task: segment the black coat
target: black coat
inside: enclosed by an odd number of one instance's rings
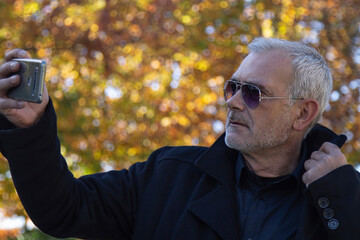
[[[35,224],[46,233],[58,237],[70,236],[93,239],[153,239],[160,240],[223,239],[227,240],[238,239],[238,218],[236,208],[234,166],[238,152],[227,147],[222,136],[209,148],[203,147],[165,147],[153,152],[146,162],[136,163],[127,170],[115,171],[90,175],[75,179],[68,169],[65,161],[60,153],[60,145],[57,136],[55,111],[50,103],[43,118],[35,125],[27,129],[11,129],[11,124],[2,119],[0,123],[0,143],[1,151],[8,160],[15,185],[24,207]],[[360,228],[357,223],[360,218],[360,176],[350,164],[335,170],[311,184],[305,191],[306,199],[302,210],[301,222],[298,228],[297,239],[311,240],[336,239],[343,240],[360,239]],[[338,136],[329,130],[318,125],[310,133],[305,141],[308,150],[317,150],[324,141],[330,141]],[[323,217],[325,208],[332,208],[334,215],[330,220]]]

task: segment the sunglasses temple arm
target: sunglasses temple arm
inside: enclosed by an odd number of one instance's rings
[[[301,100],[304,98],[296,97],[262,97],[261,95],[260,99],[294,99]]]

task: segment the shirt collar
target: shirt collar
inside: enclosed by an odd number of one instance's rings
[[[302,181],[302,175],[303,175],[305,171],[304,167],[304,163],[306,159],[307,153],[307,148],[305,143],[304,145],[304,141],[301,146],[301,150],[299,159],[297,167],[296,167],[290,175],[293,179],[295,179],[297,185],[297,189],[301,189],[300,190],[304,189],[305,185]],[[235,179],[238,186],[240,183],[241,177],[244,173],[244,171],[250,171],[247,167],[244,161],[242,154],[239,154],[236,162],[235,169]]]

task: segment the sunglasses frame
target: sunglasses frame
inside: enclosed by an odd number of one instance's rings
[[[241,95],[243,100],[247,107],[248,107],[251,109],[255,109],[259,106],[262,99],[288,99],[299,100],[303,100],[303,98],[299,97],[266,97],[262,96],[262,92],[261,92],[260,88],[255,85],[249,83],[241,82],[233,80],[227,80],[224,85],[224,90],[223,88],[224,93],[224,97],[226,102],[233,97],[240,91],[241,91]],[[250,86],[254,88],[258,91],[258,93],[259,97],[257,105],[253,107],[249,106],[249,105],[244,98],[242,90],[242,87],[246,85]],[[236,87],[236,89],[234,93],[231,97],[227,98],[225,90],[226,90],[226,86],[230,83],[234,83]]]

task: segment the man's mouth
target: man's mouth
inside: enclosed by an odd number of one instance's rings
[[[241,122],[231,120],[228,122],[232,125],[241,126],[247,127],[247,125]]]
[[[243,127],[247,128],[249,127],[245,120],[244,120],[242,116],[235,114],[237,113],[231,112],[230,112],[228,116],[228,124],[229,126],[238,127]]]
[[[229,125],[237,127],[246,127],[246,128],[248,127],[247,124],[242,121],[237,120],[233,119],[230,118],[229,121]]]

